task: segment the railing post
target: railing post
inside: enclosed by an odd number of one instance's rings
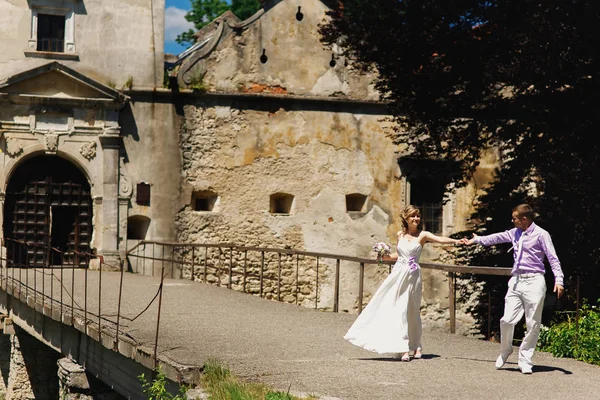
[[[449,272],[448,274],[449,290],[448,302],[449,300],[450,332],[455,334],[456,328],[456,318],[455,295],[455,272]]]
[[[299,254],[296,254],[296,279],[295,295],[296,305],[298,305],[298,301],[299,285]]]
[[[101,336],[102,335],[101,330],[102,332],[101,325],[101,313],[102,291],[102,264],[103,264],[102,260],[100,260],[99,265],[99,281],[98,288],[99,286],[98,302],[98,341],[100,344],[102,343]],[[88,261],[87,264],[86,268],[89,268],[90,257],[88,254],[86,257]]]
[[[580,278],[581,277],[577,276],[576,281],[576,308],[575,329],[575,348],[578,352],[578,344],[579,328],[578,324],[579,320],[580,300]]]
[[[87,266],[84,270],[84,331],[86,335],[88,334],[87,327],[88,322],[87,315],[87,307],[88,287],[88,269]]]
[[[340,259],[336,259],[335,279],[334,284],[334,298],[333,311],[335,312],[339,312],[339,305],[340,277]]]
[[[488,291],[487,289],[488,298],[487,311],[488,309],[487,316],[487,339],[490,340],[491,336],[491,287],[488,283]]]
[[[247,250],[245,250],[244,253],[244,258],[243,277],[243,293],[247,292],[246,291],[247,270]]]
[[[208,251],[208,246],[206,246],[205,249],[204,270],[203,273],[203,277],[205,284],[207,281],[207,269]]]
[[[358,304],[358,314],[362,313],[363,305],[363,297],[364,277],[364,263],[362,262],[360,263],[359,276],[359,283]]]
[[[195,248],[196,247],[192,246],[191,259],[191,279],[189,280],[194,281],[195,279],[194,267],[195,265]]]
[[[174,277],[175,259],[176,246],[171,246],[171,275],[170,273],[172,280]]]
[[[233,266],[232,263],[233,263],[232,259],[233,251],[233,247],[230,247],[229,267],[229,272],[228,270],[229,275],[228,288],[231,289],[232,287]]]
[[[122,291],[123,284],[124,270],[124,260],[120,260],[120,283],[119,287],[118,304],[117,316],[116,327],[116,334],[115,338],[116,338],[115,346],[114,350],[118,350],[119,335],[120,321],[120,313],[121,309]]]
[[[161,280],[159,290],[159,297],[157,317],[156,332],[154,348],[154,367],[156,370],[157,364],[157,353],[159,333],[160,319],[161,313],[162,297],[164,285],[164,262],[161,269]]]
[[[260,282],[259,295],[262,299],[263,295],[263,283],[264,265],[264,251],[261,251],[261,267],[259,275],[260,277]]]
[[[315,309],[319,308],[318,307],[318,303],[319,283],[319,258],[317,255],[316,262],[316,277],[315,296]]]
[[[277,293],[277,301],[281,301],[281,295],[280,297],[281,287],[281,269],[282,271],[281,262],[281,254],[282,253],[278,252],[278,275],[277,286],[278,284]]]

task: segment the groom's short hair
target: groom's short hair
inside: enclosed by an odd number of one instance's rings
[[[529,205],[524,203],[514,207],[512,211],[517,213],[520,217],[525,217],[531,221],[533,221],[534,213],[532,207]]]

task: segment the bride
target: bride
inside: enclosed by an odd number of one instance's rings
[[[401,213],[402,231],[398,232],[397,252],[383,258],[387,260],[397,260],[391,272],[378,289],[368,304],[355,321],[344,337],[349,342],[364,349],[382,354],[387,353],[392,353],[403,361],[410,361],[409,351],[412,351],[415,359],[421,358],[421,338],[422,330],[420,314],[422,283],[421,272],[418,263],[424,243],[429,242],[458,245],[462,243],[458,240],[435,235],[420,228],[421,217],[419,209],[409,204]]]

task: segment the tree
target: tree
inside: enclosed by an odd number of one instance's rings
[[[244,20],[248,18],[261,8],[259,0],[233,0],[229,2],[222,0],[191,0],[191,10],[187,13],[185,17],[187,21],[194,23],[196,30],[200,29],[225,12],[230,9],[239,19]],[[177,36],[176,41],[180,44],[190,44],[194,43],[194,31],[191,29]]]
[[[492,1],[458,0],[449,2],[444,0],[340,0],[328,13],[330,20],[321,27],[324,43],[340,45],[347,56],[360,68],[375,69],[378,73],[377,88],[390,103],[390,110],[399,128],[391,135],[395,143],[407,145],[414,156],[452,160],[458,163],[461,173],[454,178],[456,188],[466,184],[472,176],[484,151],[494,148],[500,153],[501,163],[495,181],[478,200],[478,209],[473,218],[474,230],[500,231],[511,227],[507,218],[513,206],[522,201],[530,202],[539,214],[538,222],[551,233],[567,278],[567,294],[574,294],[575,276],[579,276],[583,296],[596,299],[600,288],[600,251],[597,222],[600,218],[600,147],[595,137],[600,127],[600,116],[595,105],[600,94],[599,56],[600,32],[600,4],[591,0],[547,1],[516,0]],[[501,250],[480,253],[478,261],[512,265],[511,255]]]

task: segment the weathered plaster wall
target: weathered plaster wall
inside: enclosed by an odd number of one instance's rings
[[[54,60],[59,60],[68,66],[105,84],[111,83],[120,89],[131,76],[135,87],[161,87],[163,76],[164,14],[165,7],[164,0],[95,0],[77,1],[63,0],[59,1],[47,0],[11,0],[0,2],[0,56],[0,79]],[[32,30],[32,8],[40,7],[61,8],[69,8],[74,6],[74,40],[76,59],[61,59],[50,54],[26,55]]]
[[[318,28],[325,18],[326,7],[320,0],[299,0],[295,1],[266,2],[267,11],[257,20],[240,33],[232,33],[203,61],[204,65],[198,71],[206,69],[204,83],[210,91],[243,92],[269,92],[310,96],[339,97],[368,100],[377,100],[381,97],[374,87],[374,75],[364,73],[356,69],[341,56],[339,48],[328,49],[320,42]],[[303,16],[301,21],[297,20],[296,16],[299,6]],[[260,61],[263,53],[267,58],[266,62]],[[333,54],[336,65],[330,66]]]
[[[265,14],[242,30],[230,34],[192,67],[183,63],[180,78],[187,68],[202,77],[202,84],[208,92],[248,93],[271,98],[256,97],[258,105],[247,98],[243,100],[201,101],[186,107],[181,142],[183,165],[181,208],[176,221],[179,242],[229,242],[251,246],[289,247],[311,251],[370,257],[372,243],[382,240],[395,245],[397,232],[400,228],[399,212],[410,199],[410,191],[397,163],[405,148],[393,145],[387,134],[391,128],[384,109],[378,113],[364,113],[358,105],[333,107],[324,102],[311,102],[301,99],[350,99],[368,104],[381,98],[374,87],[375,76],[356,69],[339,54],[339,49],[326,47],[320,42],[318,27],[325,19],[326,6],[319,0],[265,1]],[[491,177],[496,160],[492,154],[485,157],[472,184],[456,192],[444,209],[444,235],[466,229],[475,195]],[[448,281],[444,272],[423,270],[424,288],[422,309],[426,326],[448,330]],[[358,266],[342,264],[340,310],[356,311],[358,283]],[[215,192],[219,196],[214,212],[194,212],[190,205],[193,190]],[[291,215],[270,215],[269,196],[277,191],[295,195]],[[367,214],[355,219],[346,212],[345,195],[360,192],[368,197]],[[368,266],[365,272],[365,304],[387,274],[387,267]],[[319,307],[331,307],[333,266],[325,263],[324,282],[319,294]],[[308,305],[313,305],[314,266],[305,264],[306,279],[301,283],[303,299]],[[442,249],[429,243],[423,253],[421,261],[436,261]],[[202,39],[215,35],[215,24],[199,32]],[[468,331],[469,317],[459,312],[459,326],[464,317]],[[232,20],[226,15],[218,22],[225,25]],[[302,14],[301,20],[295,17],[299,10]],[[296,101],[283,101],[292,96]]]
[[[340,112],[327,112],[296,109],[279,109],[276,105],[272,112],[234,108],[200,101],[196,106],[186,106],[186,125],[181,137],[183,181],[181,211],[177,217],[178,240],[182,242],[230,242],[254,246],[290,247],[312,251],[369,257],[375,240],[387,240],[390,226],[394,226],[401,204],[396,201],[400,181],[395,178],[399,172],[391,141],[385,138],[381,115],[363,115]],[[211,190],[219,195],[217,210],[211,212],[194,212],[190,202],[194,191]],[[270,195],[279,192],[295,196],[290,215],[270,214]],[[346,211],[346,194],[360,193],[368,197],[366,214],[354,219]]]
[[[124,150],[121,155],[121,185],[130,187],[132,192],[127,211],[128,216],[143,216],[151,220],[146,239],[159,240],[173,240],[175,236],[174,218],[180,207],[179,192],[181,169],[181,159],[179,145],[179,130],[182,123],[172,104],[148,101],[136,98],[122,113],[120,122],[122,129]],[[136,184],[142,182],[149,183],[151,188],[150,206],[136,204]],[[137,241],[130,241],[126,247],[131,248]],[[119,233],[124,238],[124,232]],[[127,230],[123,225],[122,230]]]

